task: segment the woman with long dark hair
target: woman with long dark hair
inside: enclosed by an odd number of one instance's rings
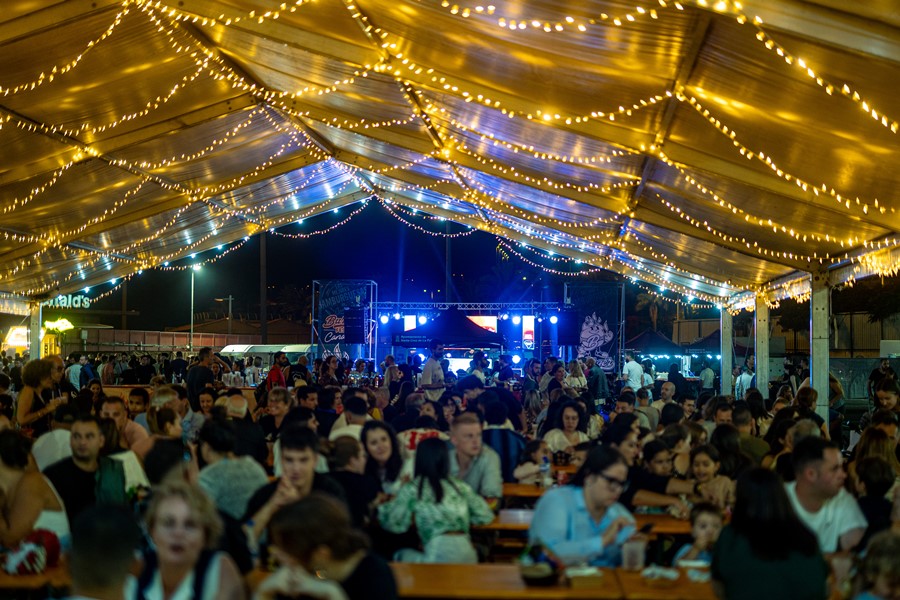
[[[372,420],[366,422],[361,431],[360,438],[367,457],[365,469],[365,475],[374,477],[381,485],[384,492],[388,494],[394,494],[401,482],[401,471],[403,467],[403,461],[396,433],[390,425],[379,421]]]
[[[574,454],[574,447],[581,443],[591,441],[586,432],[588,423],[586,416],[581,406],[574,401],[570,400],[562,404],[556,418],[553,429],[547,432],[543,438],[552,453],[563,451],[569,454]]]
[[[429,438],[419,443],[416,453],[414,479],[401,485],[394,499],[379,507],[379,519],[383,528],[394,533],[406,532],[415,523],[425,552],[412,549],[402,549],[394,556],[395,560],[408,562],[443,563],[478,563],[477,554],[468,535],[470,524],[483,525],[491,522],[495,516],[487,502],[462,480],[450,476],[450,459],[447,444],[436,438]]]
[[[712,574],[717,595],[728,600],[755,600],[761,598],[768,600],[819,600],[827,597],[826,580],[830,571],[820,551],[816,537],[796,516],[780,478],[771,470],[756,468],[746,472],[737,479],[736,500],[730,524],[722,531],[713,551]]]

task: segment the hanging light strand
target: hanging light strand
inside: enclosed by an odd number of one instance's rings
[[[127,5],[116,14],[112,22],[99,37],[93,39],[87,43],[82,51],[73,59],[61,65],[55,65],[49,69],[43,71],[36,77],[30,81],[6,86],[0,84],[0,93],[4,96],[12,96],[24,92],[32,91],[45,84],[53,81],[58,77],[64,75],[76,68],[87,54],[105,40],[110,37],[130,10]]]

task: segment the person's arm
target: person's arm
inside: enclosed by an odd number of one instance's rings
[[[532,462],[527,462],[516,467],[513,472],[513,477],[520,481],[525,478],[530,477],[540,472],[540,465]]]
[[[632,504],[636,506],[665,507],[674,511],[676,518],[686,519],[690,513],[690,509],[681,499],[676,496],[661,494],[647,490],[638,490],[633,497]]]
[[[485,525],[493,522],[495,515],[489,504],[482,497],[478,495],[464,482],[460,481],[456,483],[468,506],[470,517],[470,523],[476,525]]]
[[[283,506],[300,499],[298,492],[286,479],[282,478],[279,482],[279,484],[272,496],[252,517],[252,531],[256,539],[260,539],[268,524],[275,512]]]
[[[283,566],[274,573],[268,576],[259,586],[254,594],[254,600],[275,600],[281,597],[296,597],[313,598],[317,600],[347,600],[347,596],[342,587],[336,582],[326,579],[320,579],[309,574],[300,566]]]
[[[852,529],[842,534],[839,539],[839,550],[852,550],[859,544],[863,537],[866,529],[863,526],[858,528]]]
[[[502,498],[503,494],[503,481],[501,465],[499,455],[495,452],[490,452],[484,458],[486,462],[478,491],[480,495],[487,499],[489,503],[496,504],[496,500]]]
[[[247,596],[245,584],[233,559],[225,551],[219,554],[220,567],[218,591],[216,595],[216,600],[246,600]]]
[[[15,546],[31,532],[45,505],[47,495],[50,491],[41,476],[33,474],[24,474],[19,484],[20,488],[16,494],[15,500],[3,511],[7,518],[0,518],[0,544],[8,548]]]
[[[38,411],[30,412],[33,404],[34,392],[32,388],[26,386],[22,391],[18,397],[17,403],[16,420],[20,426],[26,426],[50,414],[61,404],[61,400],[57,398],[51,400],[49,404]]]
[[[414,513],[413,506],[416,501],[418,486],[410,482],[401,485],[394,498],[379,505],[377,510],[379,523],[387,531],[398,534],[408,531],[412,525]]]

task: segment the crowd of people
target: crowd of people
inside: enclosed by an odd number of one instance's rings
[[[848,461],[830,439],[827,424],[815,412],[818,393],[807,385],[788,397],[767,398],[751,385],[737,398],[702,385],[698,395],[672,372],[653,400],[641,367],[629,352],[620,378],[608,378],[594,361],[529,360],[519,378],[505,355],[490,370],[483,354],[473,356],[471,372],[448,373],[440,340],[433,340],[424,364],[384,358],[382,382],[365,360],[346,367],[338,357],[291,362],[280,352],[267,373],[251,359],[238,366],[203,347],[191,360],[147,361],[147,386],[131,386],[126,397],[106,395],[90,358],[50,356],[23,364],[21,385],[0,429],[0,543],[14,555],[39,532],[49,532],[69,550],[74,592],[93,598],[244,598],[243,576],[257,567],[278,567],[257,590],[258,597],[393,598],[398,594],[389,561],[473,564],[485,559],[485,549],[472,537],[472,528],[492,522],[503,501],[504,482],[546,487],[536,505],[528,537],[566,565],[619,566],[624,544],[637,536],[635,514],[657,513],[691,521],[691,540],[661,540],[664,561],[706,561],[723,598],[825,598],[830,555],[857,556],[852,594],[864,598],[891,598],[900,593],[897,519],[900,505],[899,389],[895,376],[883,376],[874,390],[877,402]],[[258,380],[255,394],[223,383],[223,374]],[[553,464],[575,464],[576,473],[564,485],[551,474]],[[135,550],[143,557],[138,576],[130,576]],[[601,411],[608,398],[615,401],[611,412]]]

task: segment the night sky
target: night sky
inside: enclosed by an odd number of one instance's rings
[[[348,222],[328,233],[307,239],[290,239],[271,234],[267,238],[269,302],[276,302],[285,286],[308,287],[313,280],[352,278],[376,280],[380,301],[445,301],[444,269],[445,239],[425,234],[397,220],[376,202],[371,202],[368,207]],[[233,295],[233,313],[257,315],[259,308],[259,237],[255,236],[241,247],[197,272],[195,283],[195,310],[224,313],[228,308],[213,299]],[[190,314],[190,270],[180,271],[147,271],[128,282],[128,309],[140,311],[140,315],[128,318],[129,329],[160,330],[189,323]],[[501,263],[495,236],[477,230],[470,235],[452,239],[451,246],[455,301],[497,301],[501,290],[485,283],[496,280],[491,273]],[[548,276],[511,255],[503,268],[517,285],[509,300],[561,300],[562,278]],[[277,230],[289,234],[322,230],[345,218],[349,207],[336,214],[330,213]],[[121,309],[122,292],[117,292],[92,306],[97,309],[116,310]],[[445,231],[446,223],[425,218],[409,217],[409,221],[431,231]],[[116,316],[90,315],[90,321],[119,327],[120,318]],[[215,256],[216,250],[197,255],[196,261],[184,260],[174,264],[188,264]],[[450,232],[466,231],[464,226],[450,223]],[[278,306],[269,306],[270,319]]]

